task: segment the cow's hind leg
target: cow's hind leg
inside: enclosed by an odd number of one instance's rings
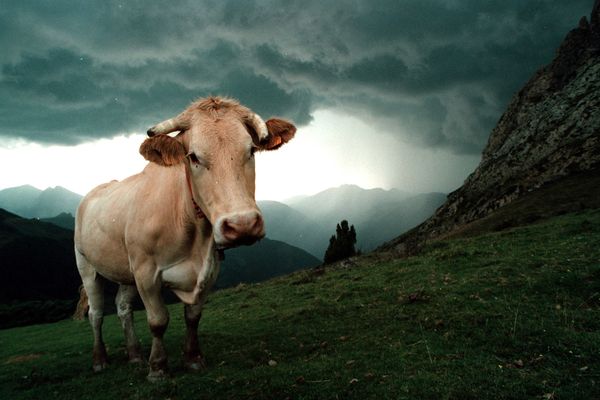
[[[137,294],[137,288],[132,285],[126,285],[120,284],[116,297],[117,312],[124,332],[129,361],[133,363],[137,363],[142,362],[141,345],[134,331],[132,303]]]
[[[198,336],[197,332],[199,323],[201,316],[202,304],[189,305],[185,304],[184,307],[184,314],[186,325],[186,337],[184,343],[184,363],[186,367],[192,370],[202,370],[206,368],[205,360],[199,346]]]
[[[108,360],[106,349],[102,336],[102,329],[104,305],[104,278],[99,275],[91,264],[87,261],[83,255],[76,251],[76,259],[79,272],[81,276],[84,287],[87,293],[89,307],[88,316],[93,332],[94,339],[93,352],[93,369],[96,373],[106,368]]]

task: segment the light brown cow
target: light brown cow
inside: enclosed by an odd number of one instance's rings
[[[282,119],[271,119],[265,122],[257,115],[234,100],[212,97],[195,102],[178,116],[163,122],[148,130],[149,138],[140,146],[140,153],[150,162],[143,171],[120,182],[115,181],[98,186],[83,199],[77,212],[75,231],[75,251],[78,268],[89,303],[89,319],[94,333],[93,368],[97,371],[105,369],[107,358],[101,330],[103,318],[103,283],[105,279],[119,283],[116,304],[123,328],[130,361],[141,361],[140,346],[133,329],[131,301],[139,293],[146,309],[148,322],[153,338],[149,364],[149,380],[165,376],[167,365],[167,356],[163,343],[163,336],[170,319],[160,292],[162,287],[168,287],[185,303],[184,310],[187,331],[184,347],[184,362],[190,369],[204,368],[204,361],[198,344],[197,331],[203,303],[218,274],[220,256],[224,248],[253,243],[264,236],[263,220],[255,200],[255,151],[277,149],[293,137],[297,128]],[[175,138],[166,134],[179,130]]]

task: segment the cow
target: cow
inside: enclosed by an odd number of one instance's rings
[[[265,236],[263,219],[255,199],[255,151],[276,150],[294,137],[297,128],[291,123],[277,117],[264,121],[255,113],[231,98],[209,97],[193,103],[179,115],[156,125],[147,131],[148,137],[140,146],[140,153],[149,162],[142,172],[120,181],[114,181],[98,186],[83,198],[77,210],[74,239],[76,263],[83,285],[79,307],[80,311],[88,307],[88,316],[93,332],[93,371],[102,371],[107,365],[107,353],[102,337],[103,307],[104,303],[103,284],[107,279],[119,284],[116,300],[117,311],[125,336],[129,361],[142,362],[140,345],[133,328],[132,301],[139,293],[147,313],[147,320],[152,336],[148,379],[157,380],[167,375],[167,354],[162,340],[169,321],[169,315],[161,294],[162,287],[170,288],[184,304],[186,335],[183,348],[184,364],[193,371],[205,368],[205,362],[198,342],[197,331],[203,305],[210,289],[217,277],[224,249],[253,243]],[[176,136],[167,135],[178,130]]]

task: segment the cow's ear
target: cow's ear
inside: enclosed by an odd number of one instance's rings
[[[259,150],[275,150],[292,139],[296,132],[296,128],[291,122],[276,118],[272,118],[266,121],[266,124],[269,135],[259,146]]]
[[[186,152],[183,144],[175,138],[165,135],[158,135],[145,140],[140,147],[139,151],[142,156],[147,160],[163,166],[172,166],[180,163],[186,158]]]

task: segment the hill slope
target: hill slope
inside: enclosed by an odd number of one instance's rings
[[[258,205],[263,215],[267,237],[276,240],[282,241],[303,249],[318,258],[322,258],[319,250],[323,244],[321,243],[323,236],[321,232],[322,228],[321,224],[314,220],[314,219],[283,203],[274,201],[258,201]]]
[[[24,219],[0,209],[0,291],[0,328],[43,322],[53,322],[64,318],[72,313],[81,282],[76,269],[73,248],[73,232],[46,222]]]
[[[0,266],[2,277],[0,281],[0,302],[5,302],[13,300],[30,300],[71,299],[78,293],[77,289],[80,284],[80,279],[76,269],[73,248],[73,232],[50,223],[34,220],[24,219],[0,209]]]
[[[0,330],[0,397],[15,399],[47,398],[53,394],[63,399],[166,398],[221,399],[236,398],[277,399],[285,398],[406,399],[600,399],[598,343],[600,338],[600,210],[558,217],[545,223],[474,238],[438,242],[425,249],[421,256],[400,260],[387,260],[377,253],[319,272],[299,272],[261,284],[220,291],[210,296],[199,329],[209,370],[197,374],[183,371],[180,354],[185,328],[180,307],[170,306],[171,322],[165,337],[173,377],[154,385],[146,381],[147,368],[127,364],[120,324],[115,316],[105,317],[105,337],[112,362],[102,374],[91,373],[91,330],[86,322],[65,321],[49,325]],[[142,312],[136,314],[136,326],[146,352],[151,341]]]
[[[491,134],[480,164],[459,189],[449,195],[447,200],[434,215],[409,234],[400,237],[386,245],[385,249],[395,249],[398,253],[407,254],[415,253],[420,245],[428,240],[448,234],[464,225],[489,215],[504,206],[560,178],[600,169],[600,41],[600,0],[596,0],[589,23],[585,17],[566,37],[557,52],[555,59],[547,66],[540,69],[514,97]],[[580,187],[578,193],[584,193],[588,188]]]
[[[432,215],[439,206],[446,200],[447,196],[441,193],[423,193],[425,194],[413,195],[397,203],[382,205],[369,216],[368,220],[358,221],[357,225],[361,228],[360,233],[362,237],[362,241],[363,249],[369,251],[375,248],[391,238],[416,226]]]
[[[60,227],[74,231],[75,222],[75,218],[72,214],[63,212],[58,215],[54,217],[49,218],[45,218],[39,219],[42,221],[51,223]]]
[[[214,287],[219,288],[231,287],[241,283],[250,283],[261,282],[274,277],[291,273],[300,269],[315,266],[321,264],[319,260],[303,250],[285,243],[266,238],[251,246],[244,246],[227,250],[225,259],[221,264],[220,274]]]

